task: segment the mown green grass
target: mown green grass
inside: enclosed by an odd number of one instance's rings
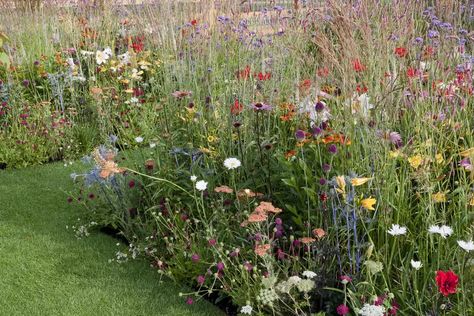
[[[219,310],[207,302],[199,302],[189,306],[184,303],[185,298],[177,296],[179,292],[186,292],[186,288],[181,288],[167,280],[161,282],[156,270],[151,269],[145,260],[136,260],[121,264],[107,262],[113,257],[117,248],[124,249],[126,245],[116,246],[117,240],[102,233],[93,233],[90,237],[78,240],[71,229],[67,230],[66,226],[74,225],[79,213],[79,208],[67,203],[65,191],[70,190],[72,183],[69,176],[73,169],[77,170],[79,166],[65,167],[59,163],[38,167],[12,171],[0,171],[0,315],[220,315]]]

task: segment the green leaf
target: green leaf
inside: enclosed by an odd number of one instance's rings
[[[9,56],[4,52],[0,52],[0,66],[6,66],[4,67],[9,68],[10,64]]]

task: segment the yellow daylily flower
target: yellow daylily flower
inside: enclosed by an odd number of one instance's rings
[[[336,187],[336,191],[341,194],[345,195],[345,187],[346,185],[344,176],[336,176],[336,180],[338,187],[337,189]]]
[[[437,203],[446,202],[446,193],[442,192],[438,192],[432,195],[432,197],[434,202]]]
[[[375,210],[375,208],[373,207],[377,201],[376,200],[375,198],[369,197],[370,198],[366,198],[360,201],[361,206],[367,210]]]
[[[408,158],[408,161],[411,166],[416,169],[422,164],[423,160],[423,159],[421,155],[416,155]]]
[[[370,180],[374,178],[353,178],[351,181],[352,186],[358,186],[362,185],[366,183]]]
[[[471,198],[469,202],[469,206],[474,206],[474,196],[472,197]]]
[[[459,153],[463,157],[469,157],[473,155],[474,153],[474,147],[467,149]]]
[[[442,154],[439,153],[435,155],[435,159],[438,164],[440,164],[444,162],[444,158],[443,158]]]

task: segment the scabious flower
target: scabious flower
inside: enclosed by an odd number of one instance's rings
[[[251,315],[251,314],[253,310],[253,309],[250,305],[246,305],[242,307],[240,311],[241,314]]]
[[[445,238],[451,235],[453,232],[452,228],[448,226],[444,225],[441,226],[433,225],[428,229],[429,233],[436,234],[438,234]]]
[[[135,141],[138,143],[142,143],[144,139],[143,137],[139,136],[135,138]]]
[[[403,235],[406,234],[407,230],[407,228],[399,225],[397,224],[392,224],[391,230],[390,228],[387,233],[393,236]]]
[[[457,275],[452,271],[451,270],[447,271],[442,271],[440,270],[436,272],[436,283],[441,294],[445,296],[447,296],[450,294],[455,294],[457,290],[458,280],[459,279]]]
[[[418,270],[424,265],[420,262],[422,261],[416,261],[412,259],[410,263],[411,263],[411,266],[416,270]]]
[[[241,166],[241,161],[236,158],[228,158],[224,160],[224,166],[229,170],[236,169]]]
[[[203,180],[200,180],[196,182],[195,187],[197,190],[201,191],[205,191],[207,187],[208,184],[209,183]]]
[[[309,270],[305,271],[301,274],[307,278],[311,279],[317,276],[317,274],[315,272],[311,271],[307,271]]]
[[[467,241],[459,240],[457,242],[459,246],[467,252],[473,251],[474,249],[474,242],[471,240]]]

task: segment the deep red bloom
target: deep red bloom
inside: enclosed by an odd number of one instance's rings
[[[198,22],[197,21],[196,19],[192,19],[194,20],[190,20],[192,21],[190,22],[192,26],[196,26]]]
[[[412,67],[409,67],[407,70],[407,75],[409,78],[413,78],[417,76],[418,74],[419,76],[419,71],[416,69]]]
[[[131,47],[133,49],[135,53],[139,53],[139,52],[143,51],[145,45],[144,44],[144,36],[136,36],[132,38],[132,42]]]
[[[270,79],[271,77],[271,73],[269,72],[264,73],[260,72],[254,76],[256,77],[256,78],[261,81],[265,81]]]
[[[403,47],[398,47],[396,48],[395,49],[395,54],[400,57],[402,58],[406,56],[408,53],[407,49]]]
[[[234,115],[240,114],[243,110],[243,105],[239,103],[238,99],[235,99],[234,103],[231,108],[231,113]]]
[[[361,72],[365,70],[365,66],[361,63],[359,59],[355,59],[352,61],[353,69],[357,72]]]
[[[442,271],[440,270],[436,272],[436,283],[440,292],[441,293],[445,296],[448,296],[450,294],[455,294],[459,278],[458,277],[454,272],[450,270],[448,271]]]

